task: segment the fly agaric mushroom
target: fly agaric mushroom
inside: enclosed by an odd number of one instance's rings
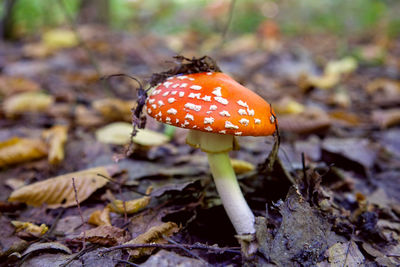
[[[243,196],[238,183],[229,158],[228,152],[236,147],[235,136],[263,136],[272,135],[276,129],[275,116],[269,104],[258,95],[238,83],[226,74],[219,72],[204,72],[191,74],[173,76],[168,78],[153,89],[147,100],[145,108],[148,114],[161,122],[175,126],[190,129],[185,142],[207,153],[210,167],[216,186],[224,207],[235,229],[238,234],[251,234],[255,233],[254,222],[254,216]]]

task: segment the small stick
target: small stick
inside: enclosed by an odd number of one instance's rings
[[[121,249],[129,249],[146,248],[150,247],[166,249],[178,249],[183,247],[189,249],[194,249],[211,250],[215,252],[222,253],[226,252],[238,254],[241,254],[240,250],[241,249],[237,247],[229,248],[223,248],[211,246],[200,244],[192,244],[194,245],[184,244],[177,245],[171,244],[162,244],[152,243],[148,243],[146,244],[128,244],[120,245],[108,248],[103,250],[102,253],[106,253],[114,250]]]
[[[77,191],[75,183],[75,179],[76,178],[72,177],[72,183],[74,191],[76,203],[77,203],[79,213],[81,218],[82,223],[83,227],[85,225],[85,221],[84,221],[82,213],[78,199]],[[86,245],[85,242],[86,238],[85,229],[83,232],[82,249],[83,251],[86,247]]]
[[[202,259],[202,258],[197,255],[196,255],[189,250],[190,249],[183,247],[185,246],[182,246],[178,243],[172,239],[165,235],[163,235],[163,238],[167,240],[169,242],[175,245],[180,246],[180,248],[193,257],[197,259],[203,263],[203,264],[208,265],[208,263]]]

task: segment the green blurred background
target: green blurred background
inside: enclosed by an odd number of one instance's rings
[[[84,1],[95,2],[96,12],[102,16],[102,22],[117,30],[154,33],[160,35],[174,34],[183,31],[192,30],[207,35],[223,30],[229,17],[229,8],[233,1],[179,0],[104,0],[91,1],[67,0],[15,0],[12,17],[14,37],[22,37],[31,35],[52,27],[63,25],[67,22],[65,15],[65,11],[60,8],[61,1],[68,11],[77,20]],[[277,1],[255,0],[239,0],[234,2],[234,10],[229,31],[231,35],[255,32],[263,21],[272,20],[278,24],[282,33],[286,35],[301,35],[307,33],[323,33],[328,32],[343,36],[371,34],[383,34],[389,37],[398,36],[400,29],[400,0],[285,0]],[[3,0],[0,9],[0,13],[4,16],[6,2],[13,2],[9,0]]]

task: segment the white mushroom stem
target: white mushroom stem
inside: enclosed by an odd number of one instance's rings
[[[227,152],[221,152],[219,153],[207,153],[210,167],[216,186],[224,207],[235,229],[238,234],[251,234],[255,233],[254,223],[255,219],[253,214],[246,202],[241,191]]]

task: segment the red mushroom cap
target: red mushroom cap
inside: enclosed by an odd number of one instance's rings
[[[146,106],[147,113],[159,121],[179,127],[214,133],[235,135],[252,136],[264,136],[273,134],[276,129],[276,125],[274,113],[269,104],[262,98],[252,91],[243,86],[224,73],[216,72],[208,72],[174,76],[169,78],[161,84],[157,85],[147,99]]]

